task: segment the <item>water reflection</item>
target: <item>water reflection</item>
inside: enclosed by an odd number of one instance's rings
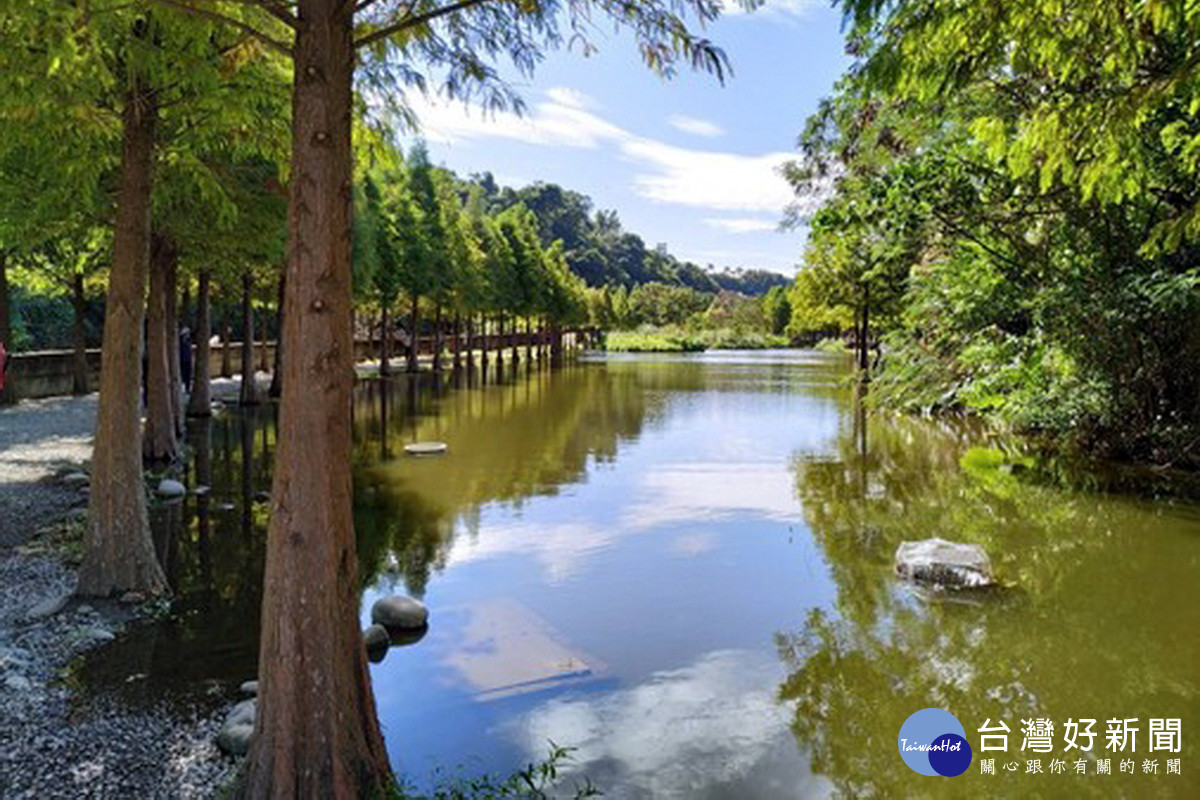
[[[425,788],[435,770],[507,771],[544,755],[547,739],[579,748],[573,774],[590,776],[612,797],[746,797],[1143,794],[1196,796],[1188,733],[1200,720],[1198,617],[1200,515],[1192,505],[1064,489],[1017,450],[968,428],[870,414],[849,390],[840,360],[823,354],[788,352],[616,358],[551,372],[506,360],[483,370],[360,383],[354,405],[354,497],[364,614],[377,596],[398,591],[424,597],[433,614],[428,634],[371,666],[376,698],[394,766]],[[267,504],[255,500],[268,485],[276,422],[269,406],[192,425],[190,486],[212,487],[179,505],[154,507],[157,544],[179,598],[180,618],[144,628],[94,656],[81,675],[92,689],[150,695],[220,686],[226,702],[236,684],[254,674]],[[908,772],[895,750],[896,733],[909,713],[932,704],[950,709],[973,733],[986,718],[1007,720],[1012,754],[1020,761],[1020,719],[1141,717],[1140,772],[1148,717],[1183,717],[1183,775],[1128,776],[1003,774],[936,781]],[[983,544],[1009,588],[975,605],[934,602],[912,593],[891,576],[891,556],[901,540],[938,536]],[[402,445],[432,439],[450,445],[443,457],[410,458]]]
[[[903,796],[918,788],[923,796],[1196,796],[1200,786],[1183,750],[1183,775],[1166,775],[1166,759],[1180,753],[1148,752],[1148,718],[1181,717],[1184,729],[1200,722],[1200,646],[1190,634],[1200,621],[1194,595],[1198,577],[1195,511],[1188,507],[1060,490],[1027,482],[1020,453],[970,447],[978,437],[962,430],[887,417],[866,424],[857,414],[827,453],[801,456],[796,462],[797,486],[810,528],[837,580],[837,601],[832,609],[810,609],[802,625],[777,635],[778,654],[790,673],[779,689],[779,699],[796,703],[791,727],[815,771],[830,778],[844,796]],[[931,536],[978,543],[986,548],[1010,588],[970,604],[929,601],[898,584],[890,574],[890,559],[900,541]],[[1004,719],[1011,729],[1008,752],[976,753],[971,770],[953,781],[920,780],[901,763],[895,749],[897,730],[910,713],[929,706],[945,708],[961,719],[975,748],[985,719]],[[1095,718],[1101,735],[1082,776],[1074,774],[1079,751],[1065,752],[1060,727],[1069,718]],[[1142,734],[1135,755],[1104,752],[1105,719],[1139,717]],[[1053,753],[1022,752],[1021,720],[1047,716],[1059,725]],[[1113,757],[1113,775],[1096,775],[1095,757]],[[979,757],[996,757],[996,775],[980,775]],[[1049,774],[1053,757],[1069,761],[1068,774]],[[1137,774],[1120,774],[1119,759],[1134,757]],[[1158,776],[1143,774],[1143,759],[1157,759]],[[1043,774],[1026,773],[1028,759],[1041,758]],[[1019,764],[1015,773],[1002,770],[1009,761]]]

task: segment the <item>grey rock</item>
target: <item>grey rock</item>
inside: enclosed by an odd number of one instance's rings
[[[90,478],[87,474],[79,471],[73,471],[66,474],[60,478],[60,482],[65,486],[72,488],[86,487],[90,482]]]
[[[254,733],[254,725],[250,724],[236,724],[232,725],[226,724],[218,733],[216,741],[221,750],[231,755],[242,756],[248,752]]]
[[[30,691],[33,687],[32,682],[27,678],[18,674],[11,674],[5,680],[5,686],[12,691],[24,692]]]
[[[245,724],[253,725],[256,715],[256,699],[252,698],[237,703],[229,712],[223,724],[223,727],[228,727]]]
[[[39,620],[48,618],[53,616],[63,609],[69,600],[70,595],[63,595],[49,598],[38,603],[29,609],[26,613],[27,620]]]
[[[115,634],[111,631],[99,626],[80,629],[80,634],[82,639],[88,642],[101,643],[109,642],[115,640]]]
[[[990,561],[985,551],[978,545],[952,542],[938,538],[923,540],[902,542],[895,553],[895,572],[902,578],[923,584],[949,589],[981,588],[995,584]]]
[[[203,497],[208,495],[212,489],[206,485],[197,485],[193,490],[193,494],[199,497]]]
[[[183,497],[186,493],[186,489],[183,484],[178,481],[164,477],[159,483],[156,489],[156,494],[161,497],[166,498],[174,498]]]
[[[256,696],[258,693],[258,680],[249,680],[241,684],[238,690],[244,694]]]
[[[390,637],[386,628],[380,624],[374,624],[365,629],[363,633],[364,643],[369,650],[380,646],[387,646],[390,642]]]
[[[371,614],[372,622],[383,626],[388,629],[414,629],[424,627],[428,621],[428,610],[424,604],[410,597],[398,595],[382,597],[373,604]]]

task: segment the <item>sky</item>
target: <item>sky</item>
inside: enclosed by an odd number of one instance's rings
[[[764,268],[792,275],[803,251],[804,230],[778,232],[778,225],[792,192],[777,170],[780,163],[794,156],[796,141],[805,121],[850,62],[844,53],[840,14],[824,0],[771,0],[756,12],[724,14],[706,33],[731,59],[734,73],[723,85],[713,76],[684,69],[667,81],[647,70],[627,34],[597,38],[598,52],[586,57],[577,51],[551,51],[532,77],[512,80],[526,104],[525,115],[486,115],[476,108],[411,97],[433,160],[463,175],[490,170],[501,184],[519,186],[542,180],[590,195],[596,208],[616,209],[625,228],[642,236],[649,247],[664,242],[676,257],[706,265]]]

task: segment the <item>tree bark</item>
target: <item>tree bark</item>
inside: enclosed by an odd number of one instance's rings
[[[225,302],[222,315],[222,330],[221,334],[222,350],[220,369],[220,377],[225,378],[232,378],[231,339],[230,310],[230,305]]]
[[[73,275],[72,284],[72,298],[74,315],[73,331],[72,393],[76,395],[83,395],[89,392],[89,380],[86,347],[85,319],[86,299],[84,292],[84,281],[82,272],[77,272]]]
[[[253,279],[247,271],[242,278],[242,311],[241,378],[239,401],[240,405],[257,405],[262,401],[258,390],[254,360],[254,318],[252,302]]]
[[[166,292],[167,332],[166,342],[169,372],[169,397],[171,405],[172,419],[177,440],[181,441],[184,434],[183,386],[180,349],[181,343],[177,284],[178,280],[178,256],[171,258],[168,266]]]
[[[11,358],[13,351],[11,315],[7,268],[8,264],[8,255],[6,251],[0,250],[0,342],[8,353],[7,357]],[[15,393],[11,388],[11,381],[7,379],[4,382],[4,389],[0,390],[0,405],[8,404],[15,401]]]
[[[504,315],[499,315],[496,322],[496,365],[497,377],[503,379],[504,361]]]
[[[284,347],[283,342],[284,312],[286,287],[286,265],[278,283],[277,308],[278,327],[271,382],[268,394],[273,400],[282,397],[282,371]]]
[[[294,43],[293,130],[289,214],[289,255],[284,334],[286,354],[265,569],[259,661],[259,693],[254,737],[238,794],[251,798],[348,798],[385,795],[391,784],[391,773],[375,709],[359,622],[359,594],[351,497],[351,399],[354,371],[351,277],[352,157],[351,153],[352,5],[341,0],[298,0],[299,24]]]
[[[413,295],[411,302],[410,321],[410,340],[407,352],[407,363],[406,370],[410,373],[416,373],[419,369],[420,318],[419,309],[419,296]]]
[[[442,368],[442,349],[443,343],[442,330],[443,324],[442,309],[442,305],[439,301],[435,307],[435,315],[433,347],[432,368],[434,372],[440,372]]]
[[[139,409],[141,335],[150,244],[150,217],[154,140],[157,117],[156,97],[136,79],[124,99],[122,157],[117,198],[113,257],[106,306],[100,388],[92,464],[92,478],[84,558],[78,574],[77,594],[101,596],[132,590],[158,595],[166,590],[166,580],[155,553],[149,525],[143,485]]]
[[[193,377],[187,413],[193,417],[211,417],[211,383],[209,366],[211,353],[210,282],[211,278],[209,269],[200,270],[198,279],[196,325],[195,338],[195,356],[193,362]]]
[[[453,328],[453,368],[454,372],[458,372],[462,369],[461,336],[462,323],[460,314],[456,313],[454,317]]]
[[[380,359],[379,374],[382,376],[387,376],[391,374],[389,354],[390,350],[389,311],[389,303],[385,299],[381,304],[380,343]]]
[[[562,328],[556,323],[552,323],[550,327],[550,363],[551,367],[558,367],[562,365],[564,353]]]
[[[519,323],[518,318],[514,315],[511,328],[510,337],[511,359],[514,366],[520,363],[519,345],[518,341],[519,335]]]
[[[527,364],[531,364],[533,359],[533,328],[531,318],[527,317],[525,321],[525,356]]]
[[[172,392],[170,360],[172,345],[169,329],[169,273],[176,256],[173,244],[163,235],[154,232],[151,237],[150,255],[149,298],[146,331],[146,411],[142,442],[144,463],[160,466],[173,461],[180,455],[171,396]]]

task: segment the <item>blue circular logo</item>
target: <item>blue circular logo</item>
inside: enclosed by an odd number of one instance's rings
[[[972,750],[965,737],[965,729],[955,716],[944,710],[936,708],[925,708],[909,716],[902,726],[898,738],[899,752],[906,765],[915,772],[923,775],[953,777],[959,775],[969,767],[972,759]]]

